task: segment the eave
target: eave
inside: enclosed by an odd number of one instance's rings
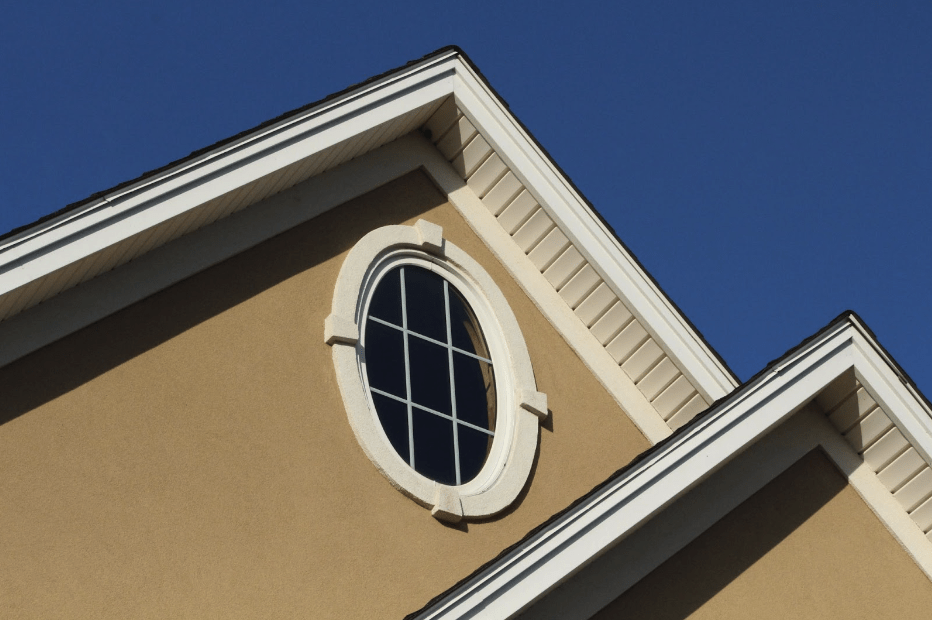
[[[481,617],[486,618],[513,618],[563,583],[664,510],[805,407],[825,395],[851,371],[895,428],[888,432],[900,432],[927,465],[932,462],[932,411],[927,400],[910,384],[856,315],[848,312],[764,370],[674,434],[508,550],[420,610],[408,616],[410,620]],[[914,513],[911,519],[866,464],[862,450],[860,456],[833,434],[832,449],[848,462],[849,480],[921,569],[932,579],[932,523],[918,527]]]
[[[5,319],[68,288],[126,262],[177,237],[222,218],[418,128],[450,92],[455,52],[449,51],[427,59],[253,131],[116,189],[0,241],[0,320]]]
[[[735,377],[511,112],[461,51],[450,47],[215,146],[0,239],[0,322],[15,317],[37,304],[293,186],[376,149],[414,130],[427,128],[449,109],[468,121],[497,158],[531,195],[579,254],[579,258],[595,271],[662,352],[671,359],[693,391],[679,389],[664,416],[674,428],[737,385]],[[0,354],[0,366],[30,351],[21,347]],[[472,145],[460,144],[460,155],[467,155]],[[457,169],[465,179],[473,171]],[[35,347],[44,344],[41,338],[32,340]],[[617,365],[627,360],[614,355]]]

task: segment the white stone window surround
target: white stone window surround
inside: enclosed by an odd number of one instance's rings
[[[493,516],[511,505],[526,484],[536,452],[540,421],[547,416],[547,396],[537,391],[529,355],[518,322],[504,296],[489,274],[465,252],[444,238],[441,227],[419,219],[414,226],[392,225],[371,231],[356,243],[341,266],[334,293],[331,313],[325,322],[325,342],[331,346],[337,380],[351,426],[362,448],[376,467],[395,487],[418,503],[431,509],[432,516],[444,521],[457,522],[464,517],[476,519]],[[391,267],[405,263],[415,264],[438,273],[462,294],[474,311],[489,348],[497,391],[495,436],[489,456],[479,475],[465,484],[454,486],[440,484],[418,473],[399,456],[389,442],[375,412],[367,385],[360,337],[369,300],[381,276]]]

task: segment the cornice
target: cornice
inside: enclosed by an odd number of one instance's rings
[[[107,247],[203,205],[216,198],[342,142],[420,106],[441,99],[450,92],[449,82],[455,71],[455,54],[448,53],[428,60],[333,100],[245,136],[104,196],[92,203],[26,230],[4,241],[0,247],[0,296]]]
[[[781,359],[652,450],[645,458],[617,474],[508,552],[409,618],[428,619],[475,617],[480,609],[484,618],[512,618],[631,533],[800,410],[836,378],[851,369],[927,461],[932,440],[932,419],[925,404],[903,387],[894,368],[879,356],[877,344],[866,337],[856,318],[845,316]],[[932,545],[913,525],[894,518],[887,525],[927,575],[932,576]],[[867,502],[889,503],[889,499],[865,496]],[[871,505],[882,519],[888,507]]]
[[[457,105],[526,187],[533,188],[534,195],[561,229],[590,262],[603,270],[606,282],[610,282],[637,318],[648,325],[655,334],[670,350],[692,382],[711,400],[719,399],[737,386],[737,380],[616,236],[557,166],[471,66],[465,64],[454,80],[454,94]]]
[[[482,135],[535,196],[595,269],[668,353],[707,402],[723,396],[737,384],[733,376],[626,249],[461,52],[452,47],[257,128],[109,192],[0,241],[0,322],[168,243],[371,150],[423,125],[434,111],[452,95],[458,108],[474,122]]]

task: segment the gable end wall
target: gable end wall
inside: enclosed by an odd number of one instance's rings
[[[9,395],[0,434],[0,542],[0,610],[29,617],[115,618],[181,616],[265,617],[304,615],[313,609],[315,617],[401,617],[462,578],[649,447],[649,443],[424,173],[415,172],[279,235],[0,369],[0,392]],[[444,235],[480,262],[502,288],[526,336],[539,389],[547,394],[551,415],[542,432],[532,478],[513,508],[495,519],[448,528],[392,487],[366,458],[347,424],[323,330],[337,273],[347,251],[365,232],[385,224],[412,224],[420,217],[444,227]],[[278,199],[301,201],[303,188],[296,186]]]

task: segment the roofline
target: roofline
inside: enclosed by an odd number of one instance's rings
[[[367,137],[377,138],[382,124],[395,120],[412,110],[425,110],[425,106],[449,96],[459,51],[449,49],[440,51],[301,109],[260,125],[259,129],[247,131],[132,181],[118,185],[111,191],[100,193],[15,234],[7,235],[0,243],[0,319],[11,315],[9,309],[21,301],[3,297],[32,285],[38,288],[24,293],[26,308],[95,275],[87,270],[98,265],[76,266],[77,261],[90,261],[106,249],[147,234],[165,224],[170,234],[184,234],[168,225],[202,207],[280,172],[286,177],[265,184],[270,192],[286,188],[278,183],[294,181],[293,168],[310,157],[324,153],[328,148],[345,145],[352,138],[365,136],[370,148],[380,145]],[[123,262],[152,247],[137,243],[121,254]],[[247,192],[245,200],[257,200],[256,192]],[[223,216],[250,203],[231,206]],[[165,234],[163,243],[175,238]]]
[[[198,149],[186,156],[104,190],[99,191],[85,198],[67,205],[61,209],[41,217],[31,223],[20,226],[0,235],[0,253],[9,245],[8,240],[27,232],[40,234],[66,216],[87,207],[93,207],[112,198],[155,183],[193,164],[221,154],[237,143],[252,140],[284,125],[296,122],[322,109],[339,103],[341,99],[357,96],[362,90],[402,74],[414,67],[450,56],[460,55],[465,56],[457,46],[445,46],[418,59],[412,60],[399,67],[394,68],[326,96],[318,100],[277,116],[206,147]]]
[[[357,95],[359,91],[403,73],[415,66],[452,56],[460,58],[492,97],[508,112],[508,116],[591,213],[605,231],[622,250],[698,341],[726,375],[732,387],[741,382],[721,356],[683,312],[618,235],[614,229],[585,196],[533,134],[511,110],[504,99],[464,51],[455,45],[448,45],[426,55],[296,109],[292,110],[235,135],[193,152],[187,156],[85,198],[27,224],[0,235],[0,254],[25,239],[34,237],[81,216],[86,211],[108,206],[109,200],[153,184],[199,162],[219,155],[238,142],[252,140],[279,126],[295,122],[325,106],[336,104],[340,99]]]
[[[562,230],[593,265],[597,265],[606,272],[603,276],[636,317],[651,328],[658,341],[675,350],[673,357],[680,362],[680,369],[709,400],[717,399],[734,389],[740,382],[721,357],[670,298],[558,165],[502,100],[466,57],[463,63],[469,71],[457,75],[454,93],[456,101],[489,144],[526,186],[535,190],[535,198]],[[579,216],[587,213],[588,219]]]
[[[861,319],[853,311],[846,311],[789,351],[671,435],[641,455],[462,580],[404,619],[409,620],[465,618],[481,607],[485,618],[506,618],[515,615],[678,499],[795,413],[842,373],[853,368],[858,378],[926,462],[932,464],[932,408],[924,395],[915,388]],[[908,549],[914,558],[923,555]]]
[[[553,167],[567,182],[572,189],[595,216],[614,239],[628,254],[647,278],[689,326],[722,367],[730,376],[736,386],[742,381],[724,359],[670,296],[622,239],[614,228],[602,214],[584,194],[572,178],[559,164],[519,117],[512,110],[511,117]],[[450,47],[456,49],[466,63],[487,88],[506,108],[510,108],[506,101],[498,92],[473,61],[462,50],[455,46]]]
[[[456,45],[447,45],[398,67],[383,72],[312,102],[288,111],[205,147],[196,150],[187,155],[154,169],[144,172],[138,176],[71,203],[60,209],[40,217],[32,222],[16,227],[0,235],[0,245],[8,239],[39,225],[81,208],[109,195],[152,181],[157,177],[215,152],[244,138],[250,138],[257,133],[282,123],[291,121],[326,104],[333,102],[345,96],[353,94],[360,89],[400,73],[415,65],[451,54],[456,54],[466,58],[465,53]]]

